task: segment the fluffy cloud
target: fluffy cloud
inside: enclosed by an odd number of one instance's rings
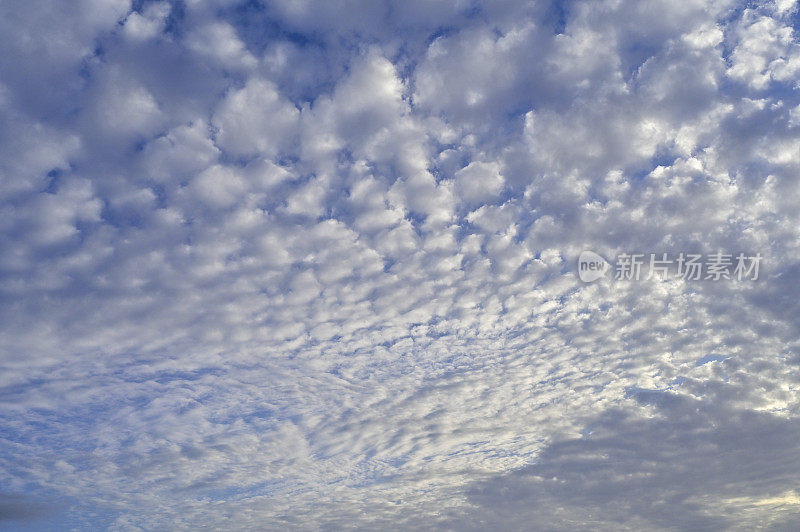
[[[789,527],[797,518],[798,334],[800,115],[797,99],[796,1],[744,6],[728,1],[427,2],[80,2],[70,9],[43,1],[0,6],[0,419],[0,523],[26,528],[193,529],[483,528],[614,529]],[[759,281],[696,282],[657,277],[646,281],[579,281],[575,261],[585,248],[610,258],[624,252],[749,252],[764,256]]]
[[[257,154],[272,158],[296,144],[295,135],[299,113],[291,103],[281,98],[274,85],[265,80],[251,79],[244,88],[230,92],[215,113],[212,124],[218,129],[217,140],[219,146],[234,156],[252,156]]]

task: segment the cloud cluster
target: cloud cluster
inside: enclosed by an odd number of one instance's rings
[[[800,368],[797,282],[800,278],[800,130],[798,4],[789,0],[742,5],[731,0],[522,2],[518,1],[82,1],[72,6],[38,0],[0,5],[0,478],[0,525],[33,527],[55,522],[86,529],[299,529],[382,528],[704,529],[769,527],[788,530],[800,511],[796,477]],[[624,252],[761,252],[763,273],[757,282],[695,282],[673,279],[579,282],[574,261],[587,248],[609,258]]]

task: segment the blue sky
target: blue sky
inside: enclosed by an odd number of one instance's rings
[[[793,530],[800,521],[800,339],[798,295],[800,276],[800,47],[797,0],[740,3],[732,0],[440,1],[297,0],[11,1],[0,3],[0,522],[2,530],[336,530],[340,529],[545,530]],[[609,260],[624,253],[761,254],[759,279],[689,280],[671,272],[636,281],[605,275],[590,283],[579,279],[577,257],[588,249]]]

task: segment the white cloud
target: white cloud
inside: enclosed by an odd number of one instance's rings
[[[499,164],[495,163],[486,163],[475,161],[455,173],[455,180],[457,189],[461,198],[468,203],[481,205],[489,203],[499,195],[503,188],[504,182],[503,178],[500,172]]]
[[[135,12],[131,12],[125,20],[123,27],[123,34],[127,37],[134,41],[144,41],[155,37],[162,33],[166,25],[166,20],[171,10],[171,6],[165,2],[159,2],[150,4],[146,7],[143,13]]]
[[[19,515],[47,529],[45,509],[54,507],[61,527],[126,529],[551,528],[782,527],[796,518],[795,487],[798,346],[798,108],[792,94],[798,56],[792,23],[797,3],[780,1],[742,10],[729,1],[594,1],[529,5],[522,2],[273,2],[268,5],[219,0],[170,3],[82,2],[70,9],[46,2],[0,6],[0,317],[0,497],[0,520]],[[762,278],[756,282],[579,281],[574,261],[586,249],[610,258],[621,252],[743,251],[763,254]]]
[[[197,28],[186,39],[188,48],[202,55],[210,58],[226,68],[253,68],[256,64],[256,60],[246,49],[244,44],[239,38],[234,28],[228,24],[220,22],[211,22]]]
[[[736,44],[731,55],[731,64],[727,75],[736,80],[744,82],[754,89],[765,89],[773,81],[793,81],[800,67],[800,48],[793,40],[793,28],[777,18],[747,10],[743,16],[741,25],[738,29]]]
[[[299,112],[291,103],[282,98],[274,85],[267,80],[251,79],[244,88],[230,91],[214,115],[213,124],[218,130],[217,138],[219,146],[237,156],[250,156],[258,154],[271,158],[283,151],[291,150],[294,145]]]

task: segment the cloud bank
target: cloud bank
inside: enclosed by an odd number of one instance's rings
[[[430,529],[654,530],[793,529],[800,518],[798,418],[800,414],[800,128],[798,6],[795,0],[587,1],[145,0],[32,1],[0,4],[0,527],[19,529]],[[579,281],[575,261],[584,249],[608,257],[631,252],[761,253],[764,265],[757,282],[696,282],[658,276],[646,281]]]

